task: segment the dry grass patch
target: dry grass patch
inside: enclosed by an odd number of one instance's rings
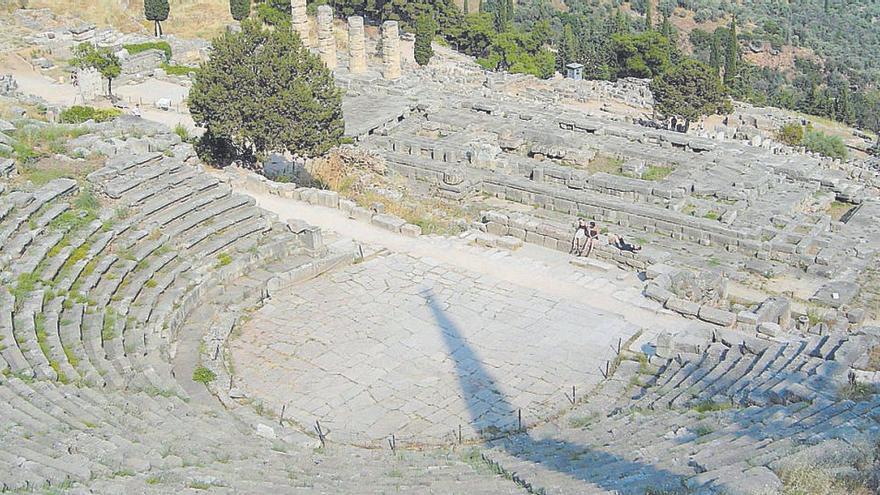
[[[854,207],[851,204],[838,201],[833,201],[829,206],[827,212],[831,217],[833,221],[840,221],[843,216],[851,209]]]

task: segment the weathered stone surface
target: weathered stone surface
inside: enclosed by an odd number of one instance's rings
[[[384,229],[394,232],[400,232],[402,227],[406,224],[406,221],[393,215],[385,214],[377,214],[372,216],[371,223]]]
[[[672,297],[667,300],[665,305],[667,309],[683,314],[693,316],[697,316],[700,309],[700,304],[677,297]]]
[[[321,60],[330,70],[334,70],[337,65],[336,40],[334,35],[333,16],[333,10],[331,6],[327,5],[320,5],[317,10],[318,49]]]
[[[363,17],[357,16],[348,17],[349,41],[349,71],[354,74],[360,74],[365,72],[367,68],[364,27],[364,22]]]
[[[398,25],[397,21],[385,21],[382,25],[382,49],[383,71],[383,77],[388,80],[395,80],[401,77],[400,38]]]
[[[736,314],[728,311],[717,308],[704,304],[699,309],[698,317],[702,320],[722,326],[732,326],[736,321]]]

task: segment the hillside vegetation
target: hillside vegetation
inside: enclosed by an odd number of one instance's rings
[[[29,0],[28,8],[48,8],[56,13],[74,16],[101,26],[112,26],[121,31],[152,33],[152,23],[145,20],[143,0]],[[233,21],[230,13],[228,0],[172,0],[169,18],[163,25],[166,34],[187,38],[197,37],[208,39],[212,38],[221,32],[225,26]]]

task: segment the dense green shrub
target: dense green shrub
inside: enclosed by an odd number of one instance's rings
[[[800,124],[792,122],[784,125],[777,131],[776,139],[782,143],[792,146],[800,145],[804,136],[804,129]]]
[[[167,75],[187,76],[191,73],[197,72],[198,68],[189,66],[172,64],[166,62],[161,65],[161,67]]]
[[[802,139],[801,144],[809,150],[832,158],[846,159],[848,155],[847,148],[840,137],[828,135],[820,131],[811,129],[807,129]]]
[[[169,43],[165,41],[156,41],[152,42],[148,42],[132,44],[126,44],[122,47],[127,50],[129,54],[133,55],[139,53],[152,49],[160,50],[164,53],[166,61],[170,61],[172,57],[172,49]]]
[[[103,122],[111,120],[117,117],[121,114],[120,110],[113,108],[104,109],[87,106],[72,106],[62,111],[59,117],[60,123],[66,123],[77,124],[92,120],[96,122]]]

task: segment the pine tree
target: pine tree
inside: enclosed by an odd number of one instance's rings
[[[653,9],[653,0],[646,0],[645,21],[645,27],[647,31],[653,30],[653,18],[654,14]],[[667,18],[664,15],[664,25]]]
[[[432,42],[436,34],[437,26],[433,19],[426,14],[421,16],[416,20],[415,31],[414,57],[416,61],[420,66],[424,66],[428,64],[433,55]]]
[[[731,22],[729,31],[725,62],[724,81],[725,85],[730,86],[733,84],[738,70],[739,52],[739,47],[736,29],[736,20],[734,16]]]
[[[238,21],[242,21],[248,17],[250,13],[250,0],[230,0],[230,11],[233,18]]]
[[[320,155],[339,143],[344,133],[340,90],[335,87],[333,76],[317,55],[311,53],[290,29],[269,29],[252,20],[244,20],[241,33],[226,33],[213,40],[209,59],[201,65],[196,79],[190,91],[188,101],[191,114],[196,124],[204,128],[206,139],[201,142],[209,146],[200,148],[208,157],[233,151],[244,157],[263,157],[272,152],[287,152],[310,156]]]
[[[155,36],[160,36],[163,34],[161,24],[161,22],[167,20],[170,9],[168,0],[144,0],[144,10],[146,19],[154,22],[154,32]]]

